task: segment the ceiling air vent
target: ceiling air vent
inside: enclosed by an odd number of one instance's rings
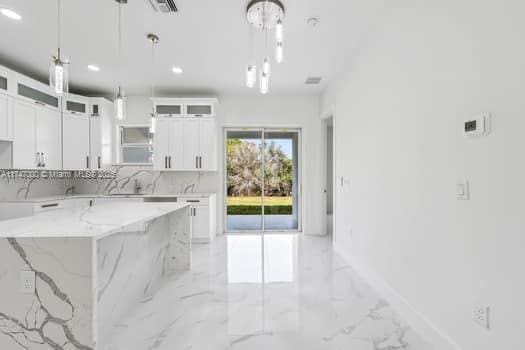
[[[178,12],[178,10],[175,4],[174,0],[150,0],[151,3],[154,9],[158,12],[167,13]]]
[[[307,77],[306,81],[305,82],[306,85],[317,85],[321,82],[322,78],[320,77]]]

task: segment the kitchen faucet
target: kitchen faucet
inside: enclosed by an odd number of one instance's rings
[[[74,194],[75,186],[71,186],[67,188],[65,192],[66,197],[68,195],[72,195]]]

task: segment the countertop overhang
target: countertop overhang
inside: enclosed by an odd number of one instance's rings
[[[126,228],[145,223],[188,206],[186,203],[140,203],[111,202],[97,204],[90,207],[55,210],[32,216],[14,219],[0,222],[0,238],[33,238],[56,237],[79,237],[99,239],[115,233],[126,231]]]

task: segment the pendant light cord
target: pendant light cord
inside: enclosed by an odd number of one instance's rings
[[[58,49],[58,53],[57,55],[59,61],[60,59],[60,55],[61,47],[60,49],[61,43],[61,0],[57,0],[57,28],[58,32],[57,39],[58,43],[57,44]]]
[[[152,112],[152,117],[154,117],[154,111],[155,111],[153,102],[154,94],[154,77],[155,57],[155,45],[156,43],[154,39],[152,39],[152,49],[151,56],[152,62],[151,81],[151,96],[153,109]]]
[[[121,32],[122,22],[122,4],[123,3],[119,2],[118,15],[118,56],[119,66],[122,66],[121,65],[121,60],[122,52],[121,54],[122,48],[122,36]],[[122,71],[121,67],[120,67],[118,77],[119,82],[118,93],[119,97],[121,94],[121,89]]]

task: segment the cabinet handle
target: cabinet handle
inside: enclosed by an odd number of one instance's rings
[[[38,101],[34,101],[35,104],[42,106],[46,106],[46,104],[42,102]]]
[[[168,167],[167,162],[167,156],[165,156],[165,169],[169,168]]]
[[[202,156],[199,156],[199,168],[203,169],[202,168]]]
[[[170,170],[172,167],[171,158],[173,157],[169,156],[168,159],[169,166]]]
[[[101,156],[98,156],[97,159],[98,165],[98,169],[101,169]]]
[[[41,154],[42,163],[41,166],[43,167],[47,166],[45,164],[45,156],[43,152]]]
[[[195,169],[196,168],[197,170],[199,166],[198,163],[199,165],[198,160],[198,156],[195,157],[196,163]]]
[[[90,163],[89,158],[89,156],[86,156],[86,168],[90,168],[90,164],[88,163]]]
[[[40,152],[37,152],[36,155],[36,161],[37,165],[35,166],[40,167],[41,167],[42,162],[41,161]]]

